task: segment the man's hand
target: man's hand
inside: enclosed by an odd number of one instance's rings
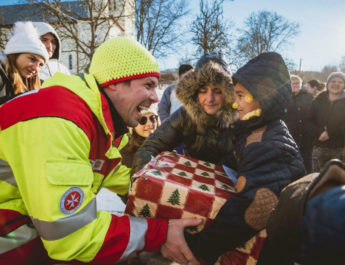
[[[202,221],[201,219],[191,218],[186,219],[177,219],[169,220],[167,235],[167,240],[161,248],[161,252],[164,257],[175,261],[179,263],[184,264],[190,262],[194,265],[201,265],[194,256],[187,244],[184,238],[184,228],[190,226],[194,226],[199,225]]]

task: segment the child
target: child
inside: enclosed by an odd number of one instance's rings
[[[233,76],[236,99],[233,105],[238,111],[239,119],[234,125],[234,140],[236,156],[238,163],[238,179],[236,184],[237,194],[227,200],[210,226],[197,234],[185,236],[191,249],[203,264],[213,264],[222,253],[235,249],[255,235],[258,231],[265,228],[268,216],[277,203],[280,191],[289,183],[305,175],[305,170],[302,159],[297,146],[284,123],[281,119],[291,98],[291,88],[289,72],[281,56],[276,53],[263,53],[250,61],[236,72]]]

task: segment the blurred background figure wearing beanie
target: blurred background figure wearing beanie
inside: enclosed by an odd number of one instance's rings
[[[62,64],[59,61],[61,54],[61,42],[59,37],[57,33],[54,28],[50,25],[46,23],[42,22],[32,22],[37,31],[39,35],[42,42],[46,48],[49,55],[49,60],[44,66],[39,73],[40,80],[45,80],[53,75],[57,72],[65,73],[66,74],[70,74],[69,70]]]
[[[200,220],[190,219],[168,221],[155,219],[134,218],[127,216],[116,216],[104,211],[97,211],[96,195],[103,186],[121,195],[128,193],[130,178],[130,169],[121,164],[120,150],[128,143],[127,126],[136,127],[143,116],[141,112],[158,101],[155,89],[158,84],[159,71],[157,62],[151,54],[136,41],[128,38],[114,38],[103,43],[96,51],[91,61],[89,73],[82,76],[72,76],[58,72],[52,77],[46,80],[43,87],[35,93],[27,93],[8,102],[0,108],[0,163],[1,169],[0,184],[4,195],[0,199],[1,231],[6,231],[1,236],[1,264],[37,264],[43,260],[63,260],[64,264],[74,260],[95,264],[114,264],[120,260],[126,260],[140,251],[159,252],[181,263],[191,262],[198,265],[190,251],[183,237],[183,227],[200,224]],[[22,110],[25,105],[25,114]]]
[[[14,97],[17,94],[32,90],[39,88],[41,84],[38,75],[39,72],[42,67],[49,59],[48,54],[44,46],[40,41],[38,34],[31,22],[16,22],[14,26],[13,34],[6,45],[4,52],[6,57],[0,64],[0,105]]]
[[[287,111],[283,118],[291,134],[299,148],[308,174],[311,172],[311,157],[314,138],[314,133],[312,129],[312,125],[309,118],[309,115],[313,97],[306,89],[302,87],[302,79],[297,75],[290,75],[291,84],[292,88],[292,98],[291,102],[287,105]]]
[[[231,73],[227,63],[223,55],[215,52],[205,53],[199,60],[203,62],[198,64],[194,71],[190,72],[179,81],[176,87],[176,95],[183,105],[177,110],[166,120],[162,124],[143,144],[135,155],[133,163],[132,171],[136,172],[151,160],[151,156],[156,156],[163,151],[171,151],[182,143],[186,151],[191,157],[216,164],[223,164],[231,168],[236,167],[236,162],[232,154],[233,148],[229,133],[229,128],[235,117],[235,111],[231,108],[234,98],[233,87],[231,77]]]
[[[174,112],[182,105],[180,101],[177,99],[175,90],[176,86],[176,84],[172,84],[165,89],[161,99],[158,106],[158,114],[161,121],[163,122]],[[178,70],[179,81],[180,80],[188,73],[188,72],[193,71],[193,66],[189,64],[181,64]]]
[[[319,94],[312,103],[311,112],[311,119],[313,123],[313,130],[315,133],[316,140],[313,147],[312,156],[312,172],[318,172],[330,159],[337,158],[345,162],[344,148],[345,142],[345,120],[344,116],[345,110],[345,74],[341,72],[332,72],[327,79],[326,88],[327,90]]]

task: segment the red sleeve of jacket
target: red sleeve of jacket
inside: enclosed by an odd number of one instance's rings
[[[143,238],[137,231],[132,231],[131,226],[130,218],[128,216],[118,217],[113,215],[110,225],[102,246],[100,250],[92,262],[92,264],[113,264],[120,260],[128,258],[131,256],[127,256],[129,248],[134,248],[131,246],[130,238],[134,236],[134,242],[143,241],[143,249],[133,249],[136,253],[140,251],[156,252],[160,250],[161,245],[165,242],[166,238],[168,224],[168,220],[152,219],[141,219],[145,221],[145,226],[140,229],[146,229],[146,231],[140,231],[145,233]],[[128,254],[134,254],[130,250]],[[133,236],[129,233],[135,234]]]

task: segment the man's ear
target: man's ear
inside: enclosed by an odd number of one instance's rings
[[[107,90],[116,91],[118,90],[118,88],[117,84],[111,84],[109,85],[105,87],[104,86],[104,90],[109,89]]]

